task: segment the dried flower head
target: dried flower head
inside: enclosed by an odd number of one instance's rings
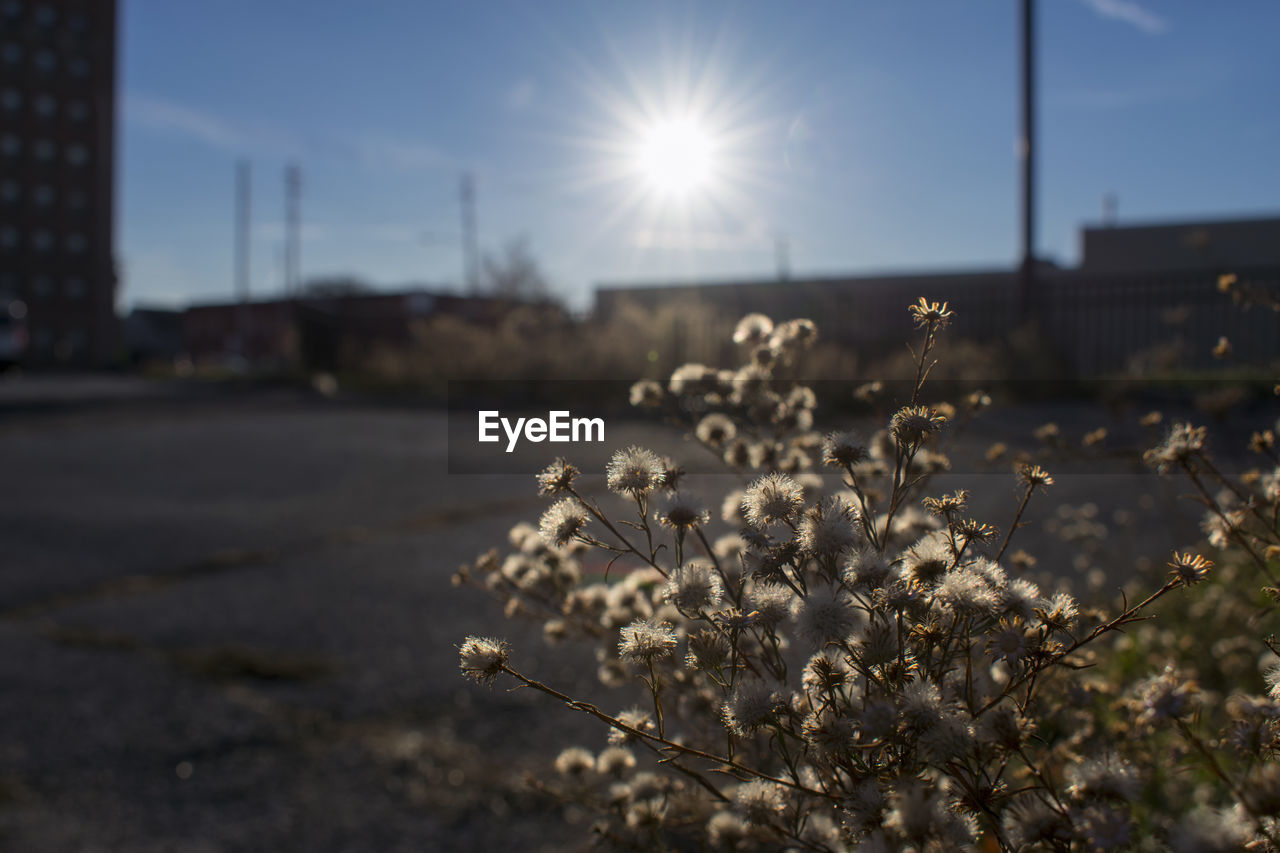
[[[798,540],[801,548],[807,553],[820,557],[837,557],[858,544],[859,532],[855,526],[857,516],[856,509],[839,496],[831,496],[817,506],[808,508],[803,514],[798,529]]]
[[[774,329],[774,325],[771,319],[765,315],[758,313],[751,313],[743,317],[738,323],[733,334],[734,343],[756,346],[768,340]]]
[[[623,627],[620,632],[619,653],[623,658],[635,662],[648,664],[657,659],[671,654],[677,643],[675,632],[670,623],[639,619]]]
[[[1144,461],[1161,473],[1165,473],[1203,450],[1206,434],[1206,427],[1193,427],[1183,421],[1173,425],[1162,443],[1144,452]]]
[[[596,759],[589,750],[579,747],[569,747],[561,752],[554,761],[554,768],[560,774],[574,778],[581,779],[594,772],[596,768]]]
[[[506,642],[488,638],[468,636],[460,648],[460,667],[463,674],[481,683],[490,684],[502,670],[509,659],[510,647]]]
[[[606,469],[607,486],[614,492],[634,497],[642,496],[661,485],[664,474],[664,467],[659,457],[649,450],[635,446],[631,446],[623,450],[616,452],[612,457]]]
[[[908,309],[917,327],[929,327],[942,328],[946,326],[954,316],[954,312],[950,310],[947,303],[930,302],[924,297],[920,297],[917,303],[911,305]]]
[[[714,608],[722,600],[724,592],[721,579],[711,564],[701,560],[693,560],[673,570],[662,592],[663,599],[672,603],[684,614],[694,614]]]
[[[590,517],[584,505],[577,498],[569,497],[556,502],[542,514],[539,526],[540,535],[548,545],[563,546],[580,533],[589,522]]]
[[[687,494],[675,493],[665,498],[661,507],[655,513],[655,519],[662,525],[676,530],[685,531],[704,526],[710,522],[710,512],[696,497]]]
[[[636,767],[637,762],[632,752],[627,748],[620,746],[611,746],[604,749],[597,757],[595,763],[595,771],[603,776],[620,778]]]
[[[732,419],[721,413],[711,413],[701,419],[695,429],[695,434],[698,440],[714,448],[719,448],[737,436],[736,425]]]
[[[737,808],[746,822],[750,824],[767,825],[781,813],[785,804],[782,790],[778,784],[761,780],[755,780],[741,784],[738,788],[735,797]]]
[[[1195,682],[1178,676],[1171,668],[1166,668],[1161,675],[1149,679],[1139,686],[1138,693],[1139,721],[1147,723],[1181,718],[1192,712],[1198,692],[1198,688]]]
[[[691,363],[676,368],[669,379],[668,388],[671,394],[679,396],[686,394],[703,394],[715,390],[718,379],[718,371],[701,364]]]
[[[558,458],[537,475],[539,495],[553,496],[568,490],[572,485],[579,472],[577,468],[562,458]]]
[[[860,615],[848,593],[838,588],[825,589],[811,589],[801,602],[797,616],[797,634],[820,648],[830,642],[842,642],[848,639],[860,625]]]
[[[831,432],[824,439],[822,447],[822,456],[823,464],[832,467],[849,467],[859,464],[868,458],[868,449],[864,440],[857,433],[850,431],[843,432]]]
[[[1204,580],[1213,566],[1213,562],[1198,554],[1182,553],[1175,551],[1172,558],[1167,564],[1171,570],[1169,574],[1170,580],[1176,581],[1185,586],[1190,586]]]
[[[762,477],[753,482],[745,492],[742,503],[745,520],[752,526],[763,529],[774,523],[783,523],[793,520],[803,505],[803,489],[789,474],[773,473]]]
[[[731,648],[728,640],[724,633],[710,629],[703,629],[689,635],[687,652],[685,662],[691,668],[702,670],[712,670],[722,667],[729,659]]]
[[[940,430],[946,422],[946,417],[929,406],[908,406],[897,411],[892,417],[890,423],[890,431],[899,442],[906,445],[917,445],[927,436]]]
[[[1031,464],[1025,464],[1018,467],[1017,476],[1019,481],[1030,487],[1046,487],[1055,483],[1054,479],[1042,466]]]
[[[615,715],[615,719],[630,729],[644,733],[649,733],[655,729],[650,713],[640,708],[630,708]],[[621,745],[637,740],[637,736],[613,726],[608,733],[608,742],[613,745]]]
[[[766,683],[753,679],[743,679],[738,683],[730,697],[723,707],[722,714],[726,727],[735,734],[745,736],[771,721],[784,703],[779,693]]]
[[[968,495],[967,490],[959,489],[953,493],[936,498],[932,497],[927,497],[923,499],[922,503],[929,512],[938,515],[946,515],[963,511],[967,503]]]
[[[655,408],[661,405],[664,394],[662,386],[654,380],[639,380],[630,387],[629,400],[632,406],[647,408]]]
[[[1139,778],[1136,768],[1127,761],[1111,754],[1105,756],[1086,759],[1067,768],[1068,792],[1078,799],[1109,798],[1123,801],[1133,799],[1138,794]]]
[[[747,605],[755,614],[755,623],[767,629],[774,629],[790,616],[795,598],[791,588],[782,584],[770,583],[756,583],[747,595]]]
[[[809,319],[798,318],[786,321],[776,326],[770,340],[771,347],[776,350],[790,350],[808,346],[816,341],[818,332],[815,324]]]

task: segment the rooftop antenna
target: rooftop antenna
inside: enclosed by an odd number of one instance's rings
[[[468,171],[461,176],[460,193],[463,262],[465,282],[467,288],[472,295],[479,293],[478,260],[475,185],[474,176]]]
[[[289,164],[285,170],[286,210],[286,239],[284,265],[285,289],[286,295],[300,295],[299,262],[300,244],[299,239],[300,213],[301,173],[297,164]]]

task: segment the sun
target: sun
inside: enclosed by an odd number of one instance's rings
[[[715,143],[710,133],[694,119],[681,118],[658,121],[644,131],[638,143],[636,153],[636,169],[650,188],[661,194],[682,196],[707,187],[714,176],[715,156]]]

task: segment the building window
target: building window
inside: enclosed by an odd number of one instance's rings
[[[67,194],[67,206],[69,210],[77,212],[84,210],[87,206],[87,197],[85,193],[79,190],[70,190]]]
[[[57,23],[57,12],[50,4],[41,4],[35,8],[35,19],[38,25],[44,28],[51,28]]]
[[[50,251],[54,245],[54,238],[52,233],[47,230],[42,229],[34,232],[31,238],[31,243],[34,250],[42,253]]]
[[[41,119],[50,119],[56,116],[57,110],[57,101],[53,96],[44,94],[36,96],[33,106],[36,114]]]
[[[53,289],[51,280],[46,276],[38,276],[32,282],[32,292],[35,297],[41,299],[47,299],[52,296]]]
[[[11,180],[5,180],[0,185],[0,202],[7,204],[15,204],[21,199],[21,186],[17,181]]]
[[[0,59],[3,59],[4,63],[10,65],[16,65],[21,62],[23,54],[22,48],[18,43],[11,42],[4,44],[0,51]]]
[[[57,68],[57,56],[52,50],[44,49],[37,52],[34,58],[34,63],[37,70],[43,74],[52,74]]]
[[[66,152],[67,161],[74,166],[83,166],[88,162],[89,154],[87,147],[80,144],[72,144],[67,147]]]
[[[7,158],[16,158],[21,154],[22,148],[22,141],[20,137],[15,134],[10,133],[0,136],[0,153]]]
[[[41,162],[46,163],[54,159],[56,155],[56,146],[52,141],[45,139],[38,139],[33,146],[33,152],[36,159]]]
[[[72,300],[78,301],[83,299],[87,292],[87,287],[84,279],[77,277],[71,277],[66,282],[66,292],[68,297]]]
[[[84,122],[89,118],[90,112],[89,106],[85,101],[79,100],[73,100],[66,105],[66,115],[74,122]]]
[[[73,254],[82,254],[87,248],[88,243],[86,237],[82,234],[76,232],[67,236],[65,243],[67,251]]]
[[[12,88],[6,88],[0,95],[0,104],[6,112],[15,112],[21,109],[23,99],[22,94],[19,90]]]
[[[20,238],[20,233],[17,228],[10,226],[2,226],[0,229],[0,250],[7,252],[11,252],[16,250],[18,246]]]
[[[83,352],[86,340],[86,335],[82,329],[74,329],[66,334],[58,346],[57,357],[62,360],[70,360]]]
[[[88,76],[90,71],[90,64],[88,58],[81,56],[74,56],[69,60],[68,67],[71,76],[78,78],[84,78]]]
[[[56,200],[56,192],[52,186],[43,184],[35,187],[32,193],[32,197],[36,205],[43,208],[51,207]]]
[[[80,12],[76,12],[71,14],[68,20],[68,26],[71,31],[80,34],[87,33],[91,27],[90,18],[85,14]]]

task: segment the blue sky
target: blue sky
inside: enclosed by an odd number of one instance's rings
[[[788,239],[793,275],[1009,265],[1018,257],[1016,0],[840,0],[836,2],[421,2],[409,0],[122,0],[119,226],[123,305],[221,300],[233,294],[233,174],[237,158],[253,165],[252,288],[263,296],[282,290],[283,169],[291,161],[303,169],[302,277],[354,274],[385,288],[418,282],[457,287],[462,280],[457,183],[463,171],[476,175],[480,247],[490,253],[523,236],[559,295],[584,307],[596,283],[773,276],[777,236]],[[1276,214],[1280,209],[1280,4],[1269,0],[1039,0],[1040,254],[1074,264],[1080,224],[1099,220],[1104,193],[1117,194],[1120,222]],[[711,181],[685,195],[658,194],[637,167],[635,151],[652,127],[675,117],[697,125],[710,143]]]

